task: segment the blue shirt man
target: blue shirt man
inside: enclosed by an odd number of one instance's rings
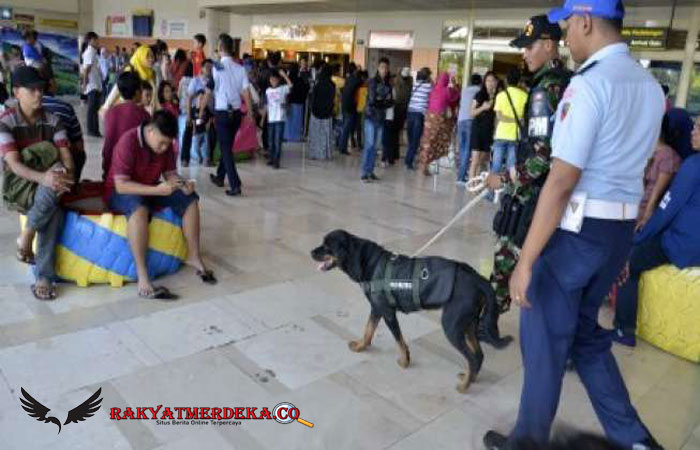
[[[521,308],[520,333],[524,372],[524,380],[517,422],[509,438],[490,431],[483,440],[488,449],[499,449],[526,439],[541,444],[547,443],[558,406],[567,359],[572,360],[607,437],[625,449],[660,449],[631,404],[628,392],[611,351],[612,333],[598,326],[598,313],[602,301],[624,264],[631,248],[645,162],[659,135],[664,108],[662,88],[632,60],[620,34],[625,10],[621,0],[567,0],[564,6],[549,13],[551,23],[563,21],[568,46],[575,61],[584,64],[571,82],[558,108],[553,141],[553,164],[540,196],[534,218],[510,283],[510,295]]]

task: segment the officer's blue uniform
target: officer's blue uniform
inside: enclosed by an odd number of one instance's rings
[[[533,308],[521,310],[520,333],[524,370],[524,382],[518,419],[510,439],[530,438],[540,442],[548,441],[559,400],[567,358],[571,358],[592,402],[597,415],[608,437],[626,448],[651,438],[632,405],[626,388],[611,351],[611,333],[598,326],[598,312],[603,299],[619,273],[631,249],[636,208],[642,196],[642,177],[645,164],[657,141],[664,110],[664,97],[658,82],[632,59],[625,43],[606,46],[589,58],[573,78],[558,108],[552,144],[554,157],[582,170],[582,175],[575,191],[587,193],[588,198],[582,227],[579,233],[557,229],[533,267],[532,279],[527,294]],[[593,210],[594,203],[605,211]]]

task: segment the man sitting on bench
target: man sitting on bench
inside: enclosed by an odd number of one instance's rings
[[[145,298],[172,300],[178,298],[165,287],[154,287],[149,277],[146,264],[149,234],[148,228],[150,215],[154,210],[169,207],[183,219],[183,230],[188,246],[188,265],[193,266],[204,283],[212,284],[217,283],[213,273],[205,267],[200,254],[200,220],[198,196],[194,191],[194,183],[183,179],[176,173],[176,159],[172,144],[178,132],[177,120],[170,114],[164,111],[157,111],[151,121],[129,131],[122,136],[115,147],[110,168],[105,185],[105,198],[111,210],[128,216],[127,235],[136,266],[138,281],[138,296]]]

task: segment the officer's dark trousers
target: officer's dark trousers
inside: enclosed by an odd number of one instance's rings
[[[611,351],[612,334],[598,326],[598,312],[603,299],[625,263],[632,245],[634,221],[612,221],[585,219],[581,232],[576,234],[558,229],[533,267],[532,279],[527,295],[533,308],[520,310],[520,334],[524,371],[524,381],[518,418],[511,437],[515,439],[529,438],[541,443],[548,442],[551,426],[558,406],[567,358],[571,357],[590,398],[596,413],[608,437],[626,448],[647,438],[648,434],[631,403],[628,392]]]
[[[224,111],[215,111],[215,124],[220,146],[221,158],[217,171],[217,177],[222,181],[226,175],[228,177],[230,189],[235,190],[241,188],[241,181],[236,169],[233,151],[233,147],[236,135],[241,123],[241,112],[238,110],[232,112]]]

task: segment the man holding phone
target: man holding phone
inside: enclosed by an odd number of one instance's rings
[[[197,274],[204,283],[215,284],[216,280],[212,271],[205,267],[200,255],[200,216],[197,196],[193,180],[185,180],[177,174],[175,156],[172,143],[177,136],[177,119],[165,111],[157,111],[151,121],[129,131],[119,141],[114,151],[111,167],[105,185],[105,199],[110,208],[128,217],[127,234],[136,267],[138,280],[138,295],[144,298],[164,300],[175,300],[177,296],[164,287],[153,287],[146,266],[149,236],[149,221],[152,211],[169,207],[184,220],[182,227],[188,247],[188,264],[195,268]]]
[[[59,203],[60,196],[71,190],[74,180],[74,164],[66,131],[57,116],[46,111],[42,106],[42,96],[46,83],[35,67],[21,66],[13,74],[13,94],[17,100],[0,117],[0,154],[4,160],[3,179],[3,198],[5,203],[26,214],[27,222],[17,241],[17,258],[22,262],[36,265],[36,282],[32,287],[32,293],[38,300],[54,300],[58,294],[53,282],[56,277],[54,269],[55,248],[61,228],[63,215]],[[39,236],[36,256],[32,250],[32,243],[37,232]]]

